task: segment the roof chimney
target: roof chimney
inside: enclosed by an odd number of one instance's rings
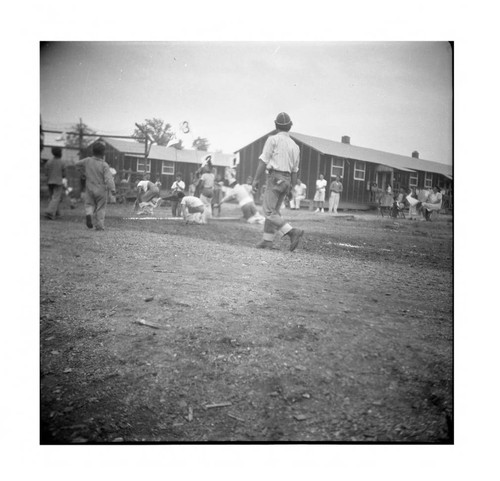
[[[348,136],[342,136],[341,141],[341,142],[346,144],[350,144],[350,137]]]
[[[419,152],[417,151],[413,151],[412,153],[412,157],[415,158],[419,158]]]

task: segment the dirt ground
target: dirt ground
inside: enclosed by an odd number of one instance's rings
[[[278,242],[279,251],[255,249],[263,227],[238,220],[213,220],[207,226],[187,226],[176,220],[167,220],[170,208],[161,206],[154,214],[162,219],[130,221],[132,206],[108,205],[105,232],[86,229],[82,204],[74,210],[64,208],[62,220],[40,220],[40,443],[166,442],[171,443],[216,442],[304,442],[453,443],[453,225],[451,216],[441,216],[432,223],[382,218],[371,212],[337,217],[305,211],[283,211],[292,224],[306,230],[302,244],[290,254],[287,239]],[[240,217],[236,205],[223,205],[223,217]]]

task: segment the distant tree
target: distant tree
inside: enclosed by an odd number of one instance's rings
[[[147,132],[149,135],[157,145],[167,145],[173,134],[170,123],[165,123],[162,119],[156,118],[151,119],[147,119],[142,123],[137,124],[142,128],[140,129],[136,127],[132,135],[135,138],[140,142],[143,143],[145,142],[145,136],[144,132]]]
[[[91,136],[97,133],[87,125],[83,123],[79,124],[72,125],[70,131],[76,133],[70,133],[66,134],[65,141],[65,147],[78,148],[80,147],[80,137],[78,133],[81,132],[82,136],[82,148],[85,148],[96,138]]]
[[[193,142],[192,148],[193,147],[198,150],[203,151],[208,151],[208,149],[210,145],[209,140],[205,138],[197,137]]]

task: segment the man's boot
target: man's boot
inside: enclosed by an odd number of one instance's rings
[[[295,228],[291,228],[293,229],[289,231],[287,235],[289,235],[291,243],[290,244],[290,251],[293,251],[298,246],[300,239],[303,235],[304,234],[304,230],[299,229]]]

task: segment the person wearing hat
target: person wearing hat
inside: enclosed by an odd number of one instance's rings
[[[86,179],[85,204],[86,224],[89,229],[93,228],[93,216],[95,216],[95,230],[104,230],[104,223],[107,200],[107,190],[111,191],[112,195],[116,194],[114,181],[109,166],[104,160],[105,148],[105,144],[98,141],[92,145],[92,156],[77,161],[75,164],[77,168],[83,168]]]
[[[292,123],[290,116],[284,112],[280,112],[275,119],[276,134],[268,137],[265,143],[262,154],[260,156],[255,176],[252,185],[253,190],[256,191],[259,181],[263,174],[267,172],[266,188],[263,199],[263,208],[265,219],[263,237],[261,241],[257,244],[257,248],[265,248],[270,249],[274,248],[273,243],[277,231],[290,238],[290,251],[294,251],[305,231],[293,227],[282,218],[280,211],[281,205],[293,186],[297,181],[297,175],[299,168],[299,157],[300,153],[298,145],[291,138],[289,133]]]

